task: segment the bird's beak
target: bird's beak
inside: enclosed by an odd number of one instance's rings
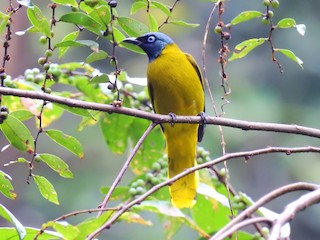
[[[137,38],[127,38],[125,39],[121,42],[128,43],[139,46],[140,44],[141,46],[141,41],[137,40]]]

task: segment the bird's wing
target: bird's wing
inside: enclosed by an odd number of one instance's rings
[[[192,65],[197,73],[198,76],[202,86],[202,89],[204,89],[204,82],[200,69],[192,55],[185,53],[185,55],[188,60]],[[204,130],[205,124],[201,124],[199,125],[198,134],[198,142],[201,142],[202,139],[204,134]],[[203,113],[205,112],[205,108],[204,106]],[[199,114],[201,114],[200,112]]]

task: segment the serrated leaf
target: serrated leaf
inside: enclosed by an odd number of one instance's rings
[[[71,41],[75,41],[75,40],[78,36],[80,31],[76,31],[72,32],[68,34],[63,38],[61,42]],[[60,58],[65,55],[65,54],[68,50],[71,47],[60,47],[59,50],[59,58]]]
[[[253,39],[249,39],[242,42],[237,45],[236,46],[232,55],[229,59],[229,61],[245,57],[250,51],[264,43],[267,39],[265,38],[255,38]]]
[[[285,49],[274,49],[275,52],[279,52],[286,56],[293,61],[299,64],[300,67],[303,68],[302,63],[303,65],[303,61],[294,54],[291,50]]]
[[[146,25],[141,22],[131,18],[123,17],[118,17],[117,20],[120,27],[130,36],[137,37],[150,31],[150,30]]]
[[[26,231],[24,227],[14,215],[5,207],[1,204],[0,205],[0,216],[1,216],[9,222],[13,224],[15,227],[15,228],[19,235],[20,239],[24,239],[24,238],[26,235]]]
[[[39,190],[39,191],[44,198],[53,203],[59,205],[59,203],[57,193],[54,188],[53,186],[45,177],[37,175],[33,175],[33,178]]]
[[[291,28],[295,26],[296,24],[295,20],[291,18],[283,18],[285,19],[281,19],[277,24],[276,27],[283,28]]]
[[[156,1],[152,1],[151,3],[152,4],[150,5],[155,7],[164,13],[165,15],[170,16],[171,14],[171,13],[168,6],[167,6],[160,2]]]
[[[2,171],[0,169],[0,192],[6,197],[10,199],[15,199],[17,195],[17,194],[13,192],[14,189],[10,181],[11,180],[12,180],[10,176]]]
[[[51,38],[51,36],[50,25],[48,21],[44,16],[41,11],[39,7],[35,6],[32,8],[28,8],[27,14],[29,19],[32,24],[38,31],[42,33],[46,36],[50,38]]]
[[[42,161],[47,164],[50,168],[57,172],[60,176],[67,178],[73,178],[73,174],[69,169],[69,168],[68,164],[63,161],[62,159],[57,156],[51,154],[41,153],[43,154],[38,154],[36,157],[37,159]]]
[[[155,32],[159,31],[158,30],[158,23],[156,19],[153,15],[149,13],[148,16],[149,23],[150,29],[150,31]]]
[[[99,50],[99,44],[97,42],[90,40],[80,40],[76,41],[68,40],[66,41],[65,41],[58,43],[54,46],[55,48],[64,47],[70,47],[85,46],[89,47],[92,51],[98,52]]]
[[[33,153],[34,151],[34,140],[29,130],[21,121],[14,117],[9,114],[6,119],[1,125],[0,123],[0,128],[10,144],[19,150],[23,152]]]
[[[77,1],[75,0],[53,0],[51,1],[62,5],[68,5],[73,7],[77,7],[78,5]]]
[[[306,25],[304,24],[297,24],[295,27],[299,34],[303,36],[305,35],[306,27]]]
[[[97,61],[106,59],[108,57],[108,53],[102,50],[98,50],[98,52],[94,52],[92,53],[86,58],[85,62],[88,63],[96,62]]]
[[[71,12],[73,13],[68,13],[60,17],[59,21],[71,23],[78,25],[80,25],[84,27],[88,30],[98,35],[100,34],[100,31],[102,27],[102,25],[91,17],[84,13],[80,12]]]
[[[144,1],[135,1],[132,5],[130,11],[130,15],[133,15],[134,14],[139,10],[147,7],[147,3]]]
[[[83,158],[84,154],[83,149],[81,144],[77,139],[72,136],[66,134],[59,130],[49,129],[50,130],[46,130],[45,132],[47,135],[49,137],[54,141],[68,150],[80,158]]]
[[[231,25],[235,25],[243,22],[248,21],[255,18],[261,17],[263,14],[261,12],[257,11],[246,11],[242,12],[234,18],[232,19],[230,23]]]
[[[187,23],[187,22],[179,20],[170,20],[169,23],[171,23],[175,25],[187,27],[197,27],[201,25],[199,24]]]

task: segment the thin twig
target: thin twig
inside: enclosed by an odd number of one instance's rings
[[[121,179],[129,166],[133,158],[136,154],[140,147],[143,142],[152,130],[157,124],[153,122],[152,122],[143,134],[131,152],[129,156],[124,164],[121,169],[119,173],[115,179],[107,194],[104,199],[104,200],[100,206],[100,207],[104,209],[106,206],[114,190],[121,180]],[[98,215],[99,217],[102,213],[102,210]]]
[[[269,240],[275,240],[279,239],[280,234],[282,226],[286,224],[288,222],[292,220],[297,213],[304,210],[308,207],[314,204],[316,204],[320,202],[320,189],[315,190],[315,191],[305,194],[295,201],[287,205],[285,209],[276,220],[273,225],[270,235]]]

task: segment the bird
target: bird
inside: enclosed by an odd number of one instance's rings
[[[189,116],[204,116],[205,103],[203,81],[200,69],[195,60],[190,54],[184,53],[170,37],[161,32],[150,32],[137,37],[124,38],[123,42],[135,45],[141,48],[147,55],[149,59],[147,70],[147,86],[154,112],[160,114],[168,114],[173,118],[178,115]],[[202,140],[205,125],[204,122],[200,124],[168,123],[162,123],[161,128],[165,138],[168,161],[168,178],[170,179],[183,171],[196,165],[196,154],[197,142]],[[193,172],[173,182],[169,187],[172,205],[178,208],[191,208],[196,202],[196,190],[198,186],[199,180],[198,172]]]

